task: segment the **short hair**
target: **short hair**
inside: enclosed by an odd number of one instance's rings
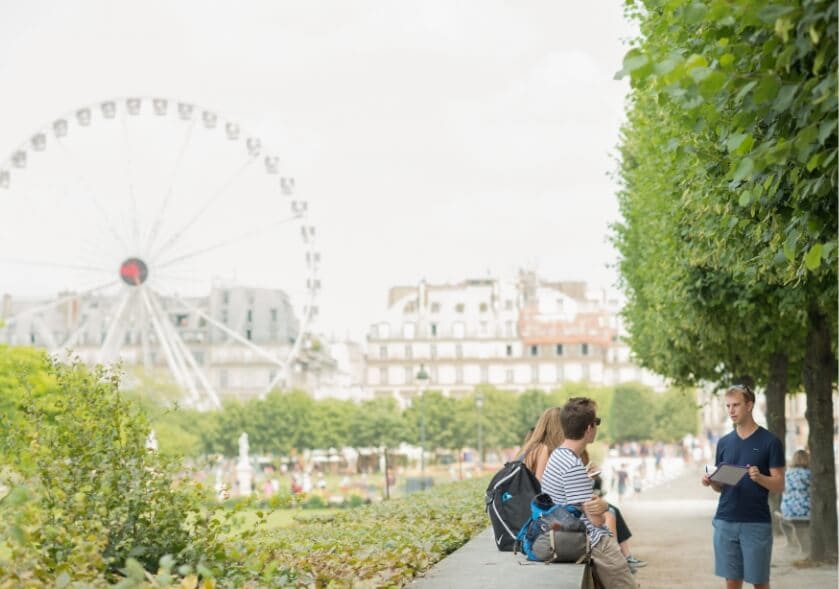
[[[792,460],[792,466],[795,467],[809,468],[809,455],[806,450],[801,449],[796,451],[793,455]]]
[[[749,386],[745,384],[738,384],[730,386],[726,392],[726,397],[735,393],[741,393],[743,396],[745,402],[751,402],[753,405],[755,402],[755,394]]]
[[[589,398],[581,397],[576,397],[568,400],[563,406],[560,413],[560,421],[566,438],[573,440],[579,440],[584,437],[587,427],[595,422],[596,414],[596,402]]]

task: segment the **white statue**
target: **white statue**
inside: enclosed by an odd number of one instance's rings
[[[250,464],[248,455],[249,449],[248,437],[247,433],[242,433],[239,439],[239,459],[236,467],[238,487],[238,494],[241,496],[249,496],[253,491],[253,471]]]
[[[240,436],[238,441],[239,445],[239,459],[240,463],[247,463],[249,459],[249,446],[248,437],[247,433],[242,433]]]

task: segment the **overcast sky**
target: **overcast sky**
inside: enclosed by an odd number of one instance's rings
[[[627,85],[613,79],[633,30],[623,17],[621,0],[568,1],[327,1],[92,1],[54,2],[0,0],[0,154],[10,152],[41,125],[71,108],[118,95],[163,95],[210,106],[254,131],[283,158],[301,197],[308,199],[320,241],[323,286],[321,328],[328,333],[360,337],[385,307],[388,287],[420,281],[443,282],[488,275],[512,276],[518,267],[530,267],[552,280],[581,279],[604,287],[616,283],[614,250],[607,244],[608,224],[618,218],[614,182],[608,175],[616,169],[615,154]]]

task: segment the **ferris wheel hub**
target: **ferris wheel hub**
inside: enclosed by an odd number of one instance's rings
[[[130,286],[139,286],[147,280],[148,276],[148,266],[141,258],[132,257],[125,260],[120,266],[119,276],[124,282]]]

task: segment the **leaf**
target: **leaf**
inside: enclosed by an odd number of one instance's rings
[[[807,171],[812,171],[818,166],[822,153],[816,153],[807,161],[806,166]]]
[[[741,155],[746,153],[750,150],[754,143],[754,137],[749,133],[737,133],[730,135],[725,145],[729,152],[736,155]]]
[[[759,83],[755,80],[753,80],[744,85],[738,92],[735,97],[735,102],[741,101],[745,96],[750,91]]]
[[[747,156],[740,161],[732,178],[734,182],[739,182],[751,175],[754,169],[754,163],[752,159]]]
[[[704,4],[699,2],[693,2],[685,9],[684,14],[685,21],[690,25],[695,25],[702,21],[708,10]]]
[[[807,269],[812,271],[817,269],[821,263],[822,249],[823,247],[821,243],[815,243],[807,253],[804,258],[805,265]]]
[[[778,92],[777,97],[773,105],[773,110],[778,113],[780,113],[788,109],[792,103],[796,92],[800,84],[791,84],[789,85],[784,85]]]
[[[750,191],[744,190],[741,194],[739,200],[739,205],[745,208],[750,204],[752,196]]]
[[[757,15],[760,20],[767,24],[773,23],[779,18],[792,12],[794,8],[790,6],[774,5],[767,5],[760,10]]]
[[[837,120],[833,119],[821,123],[819,127],[818,136],[818,140],[820,144],[824,144],[824,143],[831,133],[837,131]]]
[[[733,63],[735,59],[734,55],[730,53],[726,53],[719,58],[719,64],[723,67],[727,67]]]
[[[754,101],[759,104],[774,99],[778,92],[780,84],[776,76],[770,74],[762,77],[755,90],[753,97]]]

